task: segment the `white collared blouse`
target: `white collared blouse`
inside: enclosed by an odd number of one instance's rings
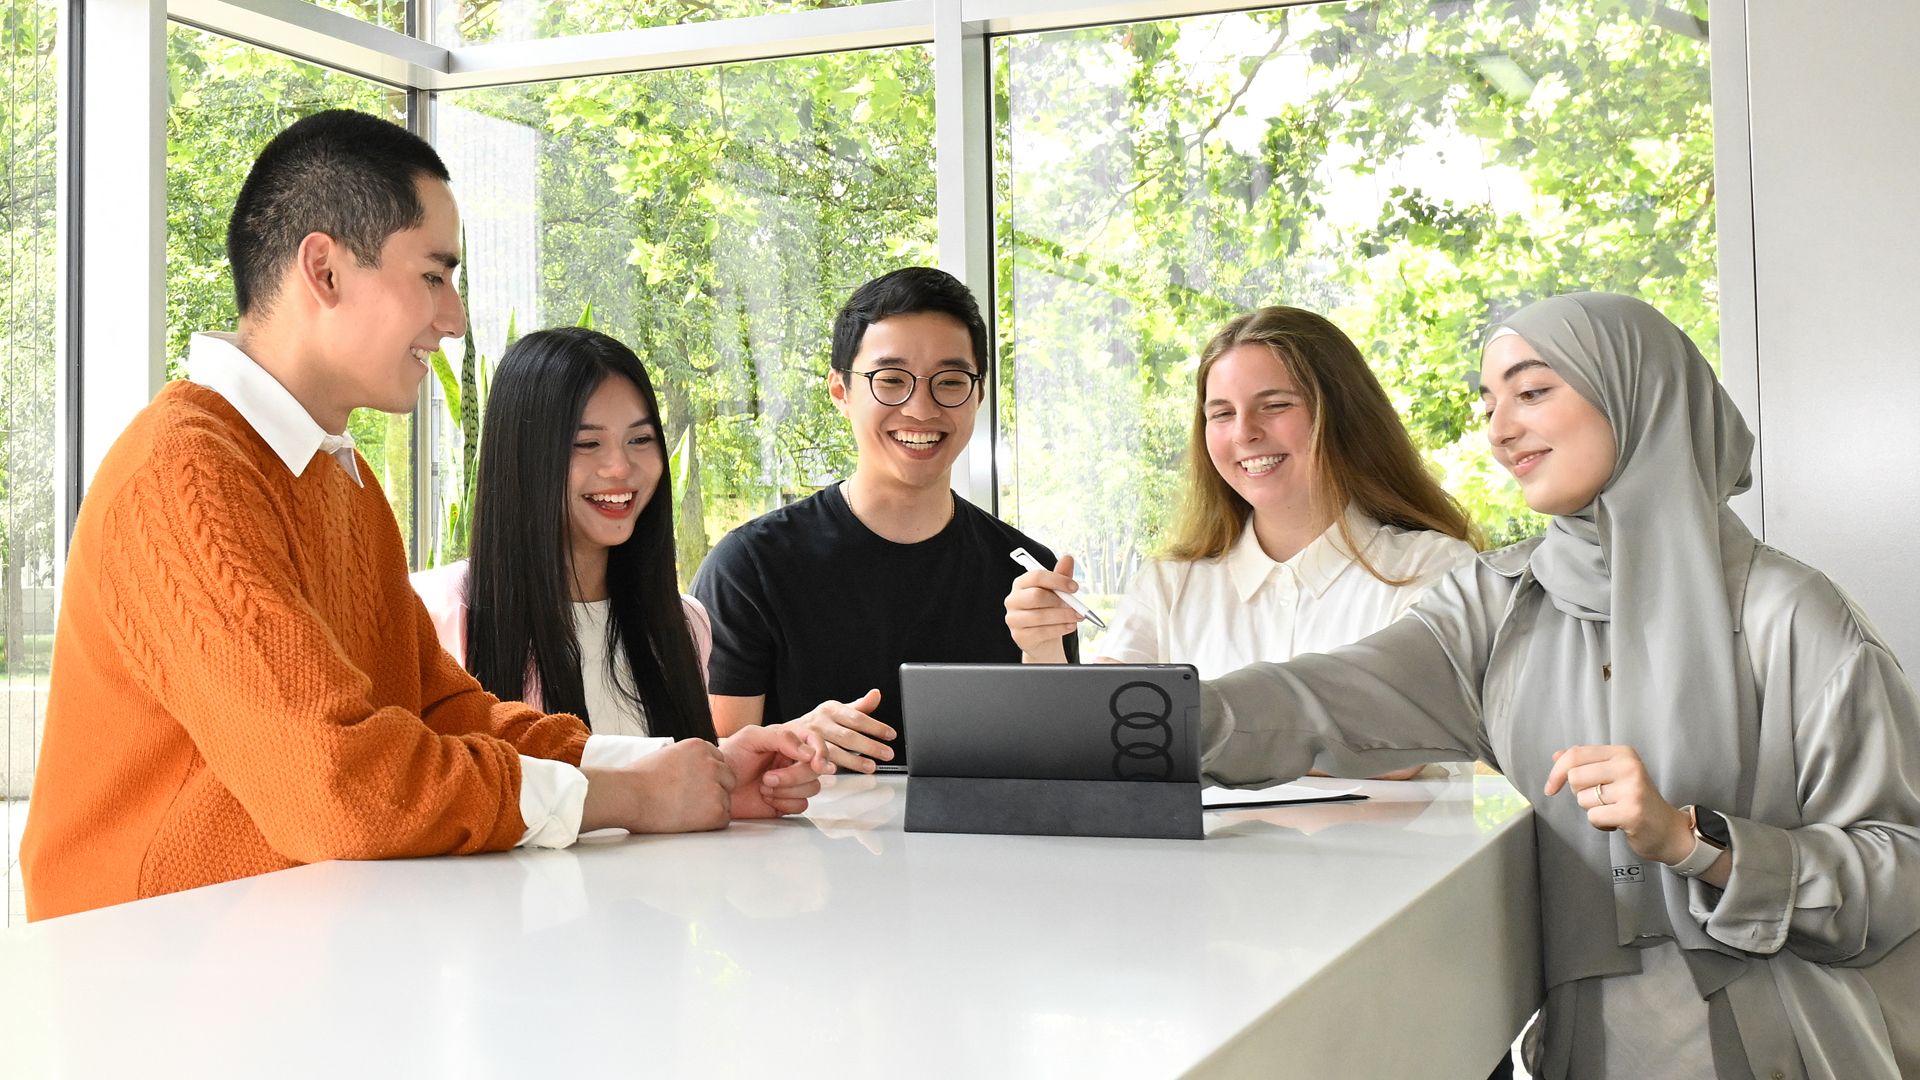
[[[1300,653],[1321,652],[1359,640],[1400,618],[1441,578],[1475,558],[1470,544],[1438,532],[1408,530],[1384,525],[1351,506],[1346,514],[1350,533],[1375,567],[1393,579],[1411,579],[1393,586],[1368,572],[1344,547],[1337,523],[1284,563],[1275,561],[1262,550],[1250,526],[1223,556],[1195,561],[1151,560],[1135,575],[1110,630],[1093,649],[1096,659],[1130,663],[1191,663],[1203,678],[1215,678],[1252,663],[1285,661]]]

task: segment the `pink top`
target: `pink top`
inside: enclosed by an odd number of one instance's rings
[[[440,643],[464,668],[466,657],[466,624],[468,607],[465,597],[470,565],[465,559],[438,568],[411,574],[410,581],[428,610]],[[711,621],[706,609],[695,597],[683,594],[681,600],[694,643],[704,685],[712,646]],[[540,708],[538,683],[530,671],[525,703]]]

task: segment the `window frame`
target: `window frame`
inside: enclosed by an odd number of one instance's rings
[[[65,422],[61,560],[85,481],[106,446],[160,386],[164,311],[165,25],[175,21],[406,91],[412,128],[429,137],[433,99],[438,92],[906,45],[932,45],[935,82],[937,228],[940,266],[973,287],[985,311],[994,310],[990,43],[993,37],[1323,2],[1220,0],[903,0],[529,41],[443,47],[417,36],[441,0],[410,0],[404,34],[299,0],[167,0],[162,12],[140,0],[89,0],[89,32],[75,35],[71,72],[76,106],[61,118],[73,164],[66,223],[71,247],[65,310],[74,312],[61,369],[72,389],[60,414]],[[1758,380],[1750,187],[1745,84],[1744,0],[1711,0],[1716,29],[1711,55],[1715,100],[1717,189],[1735,195],[1719,215],[1723,377],[1736,401],[1757,416]],[[988,403],[954,477],[958,493],[991,512],[998,508],[998,357],[988,363]],[[429,549],[431,490],[428,390],[423,386],[415,421],[415,558]],[[118,215],[87,190],[80,162],[101,175],[147,176],[148,197]],[[96,234],[130,235],[136,238],[134,318],[110,298],[127,296],[124,241],[115,278],[88,272],[108,255]],[[90,123],[89,96],[87,71],[113,72],[120,96],[115,118]],[[129,379],[125,363],[87,365],[86,353],[148,357],[144,380]],[[1755,453],[1755,493],[1761,489],[1760,452]],[[79,230],[85,210],[96,227]],[[131,325],[107,326],[108,313]]]

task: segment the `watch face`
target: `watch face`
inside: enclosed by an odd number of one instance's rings
[[[1724,817],[1711,809],[1695,806],[1696,830],[1700,836],[1724,849],[1731,849],[1730,831]]]

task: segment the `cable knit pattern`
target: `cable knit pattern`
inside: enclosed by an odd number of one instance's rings
[[[410,586],[399,530],[370,469],[362,462],[363,489],[323,454],[296,478],[221,396],[191,383],[173,383],[137,417],[106,457],[83,506],[66,569],[33,810],[21,848],[29,918],[38,919],[332,858],[384,858],[506,849],[526,831],[518,807],[521,754],[578,763],[587,737],[580,722],[488,696],[439,646],[428,615]]]

